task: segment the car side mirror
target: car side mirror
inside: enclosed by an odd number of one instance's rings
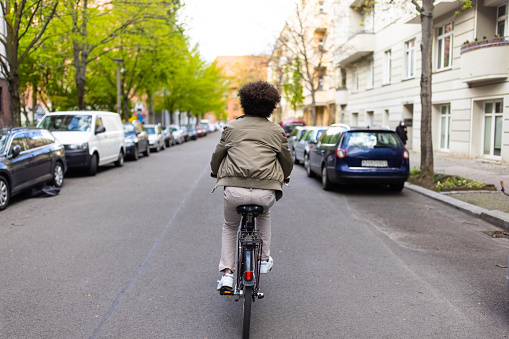
[[[14,146],[14,147],[12,151],[12,158],[16,158],[21,152],[21,147],[18,145]]]
[[[106,130],[104,126],[100,126],[95,130],[95,134],[97,134],[104,133]]]

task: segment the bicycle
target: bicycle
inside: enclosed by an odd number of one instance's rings
[[[243,297],[243,338],[249,338],[251,310],[251,304],[257,299],[264,299],[264,294],[259,291],[261,258],[263,242],[259,233],[256,227],[256,217],[264,212],[264,207],[257,205],[241,205],[237,207],[237,213],[242,214],[241,225],[238,234],[237,267],[236,280],[235,285],[233,290],[222,290],[219,294],[234,296],[237,303]]]
[[[506,193],[504,188],[504,184],[503,181],[500,181],[501,187],[501,192],[506,195],[509,196],[509,194]]]

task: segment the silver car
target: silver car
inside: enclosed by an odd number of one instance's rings
[[[166,147],[165,138],[162,127],[161,125],[144,125],[145,129],[147,132],[149,136],[149,141],[150,149],[156,151],[154,152],[159,152],[160,150],[164,150]]]
[[[306,157],[309,153],[315,146],[318,139],[321,135],[328,127],[324,126],[307,126],[299,141],[294,143],[294,147],[295,151],[294,150],[295,157],[294,159],[296,164],[304,163]]]

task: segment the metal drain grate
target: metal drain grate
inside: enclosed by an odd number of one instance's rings
[[[498,231],[485,231],[481,232],[493,238],[509,238],[509,233],[505,231],[501,231],[497,230]]]

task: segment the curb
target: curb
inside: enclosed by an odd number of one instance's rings
[[[491,211],[472,204],[467,203],[456,199],[446,195],[441,194],[425,188],[405,182],[405,187],[409,189],[451,206],[468,214],[490,223],[493,225],[503,229],[509,231],[509,214],[496,210]]]

